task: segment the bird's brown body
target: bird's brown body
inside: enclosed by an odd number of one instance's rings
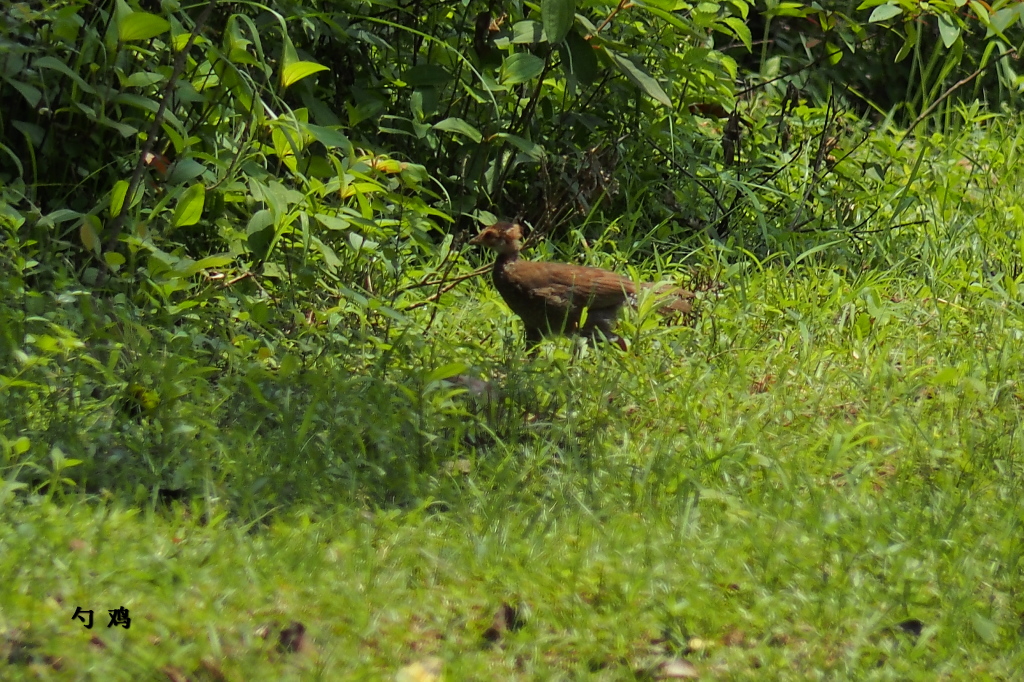
[[[536,342],[547,334],[579,334],[592,338],[599,332],[622,347],[624,343],[612,333],[619,311],[624,304],[636,305],[637,287],[632,280],[604,269],[566,264],[527,261],[520,258],[522,231],[518,224],[498,223],[483,230],[471,243],[485,245],[498,253],[492,273],[495,286],[507,305],[524,322],[527,341]],[[660,310],[690,313],[692,293],[681,289],[667,287],[659,292],[665,298]]]

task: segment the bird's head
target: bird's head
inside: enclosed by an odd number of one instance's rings
[[[468,243],[475,245],[482,245],[502,255],[515,255],[521,250],[522,227],[517,223],[499,222],[484,229]]]

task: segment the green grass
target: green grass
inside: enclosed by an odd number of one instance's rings
[[[703,294],[703,315],[695,327],[666,327],[652,314],[623,321],[630,352],[602,346],[574,353],[568,341],[552,342],[535,359],[522,358],[507,313],[485,280],[449,294],[425,337],[390,337],[390,348],[317,354],[304,370],[288,370],[285,351],[275,349],[270,368],[227,365],[214,374],[182,363],[191,339],[164,355],[145,354],[147,340],[118,338],[161,401],[149,410],[126,410],[122,393],[93,393],[104,372],[55,350],[49,356],[48,393],[18,407],[8,387],[3,408],[20,419],[5,435],[6,480],[26,485],[0,494],[0,678],[150,679],[177,673],[201,679],[391,679],[404,664],[440,657],[446,679],[634,679],[648,674],[659,658],[686,657],[705,679],[1010,680],[1023,669],[1024,435],[1024,313],[1019,302],[1020,228],[1012,212],[1023,187],[1015,170],[990,183],[985,168],[964,170],[953,144],[929,160],[919,177],[927,225],[880,232],[858,246],[758,262],[736,250],[703,248],[696,265],[722,275],[723,291]],[[495,401],[472,399],[431,372],[457,362],[501,390]],[[483,636],[503,603],[522,612],[523,626],[488,642]],[[308,631],[300,652],[280,651],[279,632],[295,621]],[[981,155],[1010,157],[997,132],[974,141]],[[106,610],[124,605],[132,615],[131,629],[107,628]],[[92,632],[71,620],[75,605],[97,610]],[[61,471],[50,457],[54,444],[80,464]],[[184,501],[161,498],[158,488],[180,491]]]

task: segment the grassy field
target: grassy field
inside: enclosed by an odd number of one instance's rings
[[[0,679],[437,679],[563,679],[659,679],[687,675],[716,680],[1011,680],[1024,668],[1024,494],[1022,246],[1021,184],[1013,122],[986,135],[952,138],[934,146],[903,187],[917,198],[920,223],[897,229],[879,217],[860,238],[759,260],[735,247],[698,245],[687,263],[659,262],[661,273],[711,272],[722,288],[701,293],[702,317],[692,326],[673,327],[644,310],[622,321],[630,351],[550,341],[536,358],[524,357],[515,324],[486,280],[474,280],[413,320],[409,333],[380,346],[312,347],[310,363],[272,352],[253,366],[208,367],[184,359],[205,341],[85,320],[81,337],[38,343],[3,387],[5,483],[0,494]],[[155,404],[126,410],[123,396],[104,393],[116,352],[151,381]],[[445,380],[459,373],[488,381],[493,393],[476,396]],[[70,319],[86,306],[73,297],[41,305]],[[128,608],[131,628],[108,627],[108,609]],[[72,618],[76,607],[96,611],[92,630]],[[240,322],[229,342],[242,348],[253,333]],[[643,278],[656,277],[654,262],[634,263]],[[48,386],[33,394],[14,380]]]

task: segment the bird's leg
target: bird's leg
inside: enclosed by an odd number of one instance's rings
[[[528,354],[531,358],[535,358],[539,350],[540,344],[543,339],[543,334],[539,328],[527,327],[525,330],[525,336]]]

